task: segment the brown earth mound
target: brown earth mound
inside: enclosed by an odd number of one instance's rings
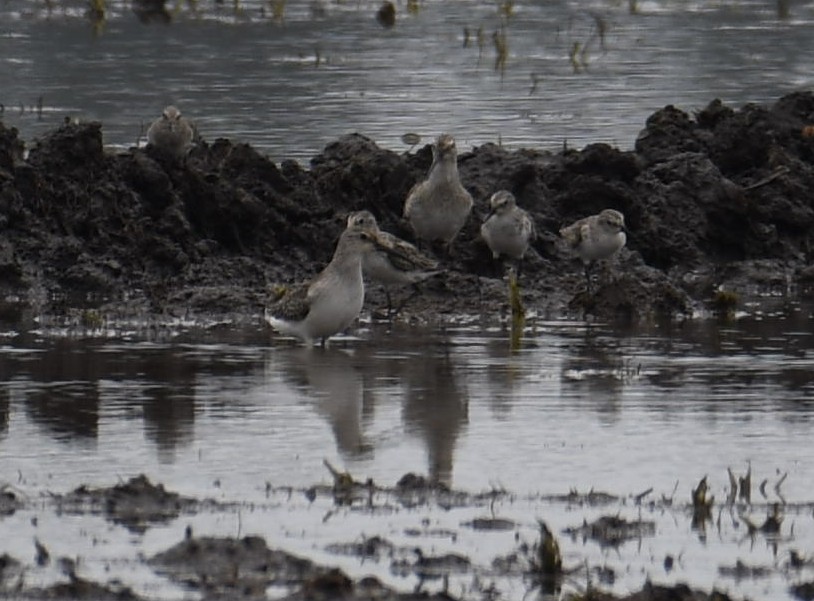
[[[751,105],[735,110],[714,101],[694,117],[670,105],[652,115],[629,153],[600,143],[555,154],[531,150],[508,151],[492,143],[459,154],[460,177],[475,199],[474,212],[456,242],[454,256],[442,258],[447,272],[426,283],[423,295],[409,306],[414,313],[485,312],[508,307],[502,267],[494,262],[478,234],[492,191],[508,188],[533,217],[538,233],[520,281],[527,308],[549,313],[584,312],[633,318],[659,313],[670,315],[686,312],[699,302],[710,301],[723,286],[740,294],[760,292],[806,293],[814,274],[811,266],[814,213],[814,93],[794,93],[768,107]],[[409,240],[413,237],[400,216],[409,187],[425,176],[432,158],[428,145],[414,154],[396,154],[359,135],[348,135],[328,145],[307,169],[290,160],[277,165],[248,145],[223,139],[197,145],[183,164],[166,163],[142,148],[116,154],[105,152],[101,124],[66,124],[26,149],[16,131],[0,125],[0,288],[6,296],[50,313],[91,300],[107,311],[228,313],[258,316],[269,297],[270,284],[303,279],[317,272],[329,260],[348,211],[367,208],[377,216],[381,227]],[[585,292],[581,267],[557,239],[560,226],[608,207],[623,211],[630,232],[616,269],[619,277],[589,294]],[[371,303],[382,302],[377,287],[370,287]]]

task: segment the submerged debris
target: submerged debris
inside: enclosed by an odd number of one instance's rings
[[[804,601],[814,601],[814,581],[804,583],[793,585],[790,590],[793,595],[798,598]]]
[[[0,516],[9,516],[22,506],[17,494],[7,485],[0,486]]]
[[[721,575],[735,578],[736,580],[750,578],[764,578],[770,576],[773,572],[772,568],[761,566],[748,566],[738,558],[734,566],[719,566],[718,571]]]
[[[403,559],[392,561],[391,570],[394,574],[405,576],[411,573],[416,575],[422,580],[446,577],[452,574],[458,574],[470,571],[471,563],[469,559],[459,554],[452,553],[437,555],[425,555],[419,547],[413,550],[415,560]]]
[[[783,516],[779,503],[773,503],[766,518],[762,525],[758,525],[751,521],[748,516],[744,515],[740,516],[748,528],[750,535],[759,532],[766,534],[775,534],[779,533],[783,520]]]
[[[361,558],[378,560],[386,556],[392,555],[394,547],[391,542],[379,536],[374,536],[370,537],[363,537],[361,541],[355,542],[330,544],[325,548],[329,552],[344,555],[349,555]]]
[[[349,472],[342,472],[336,468],[326,459],[322,462],[332,475],[334,482],[332,489],[334,500],[337,505],[351,505],[355,501],[362,499],[368,499],[374,486],[372,480],[362,483],[355,480]]]
[[[602,506],[619,501],[619,496],[608,493],[591,489],[588,493],[581,493],[572,488],[567,495],[561,498],[562,500],[582,506]]]
[[[469,521],[463,522],[462,526],[470,527],[475,530],[488,531],[501,531],[512,530],[518,526],[516,522],[512,520],[504,518],[488,517],[479,517]]]
[[[574,528],[567,528],[564,532],[575,538],[580,535],[584,540],[592,539],[596,541],[602,546],[617,547],[629,540],[639,540],[644,537],[653,536],[655,532],[655,522],[642,520],[628,521],[624,518],[617,516],[603,516],[592,522],[584,521],[582,526]]]
[[[6,590],[10,588],[13,588],[22,583],[21,579],[23,574],[22,565],[18,560],[5,553],[0,556],[0,591]]]
[[[136,601],[143,599],[131,589],[118,583],[101,584],[75,576],[68,583],[58,583],[42,589],[33,589],[26,591],[26,598],[41,600],[75,600],[98,601]]]

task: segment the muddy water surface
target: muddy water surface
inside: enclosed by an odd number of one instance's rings
[[[630,149],[647,116],[669,103],[689,112],[703,109],[714,97],[737,106],[750,102],[764,103],[812,85],[809,56],[814,8],[810,1],[778,3],[749,0],[705,2],[513,1],[509,18],[492,1],[420,2],[412,13],[399,3],[395,27],[388,30],[375,21],[380,2],[285,2],[282,18],[276,19],[265,1],[176,3],[170,23],[141,23],[130,9],[131,2],[106,1],[106,19],[95,28],[86,14],[88,3],[78,0],[47,1],[0,1],[0,117],[27,141],[54,129],[67,117],[102,121],[107,145],[126,148],[143,139],[144,128],[171,102],[197,123],[202,136],[210,142],[219,136],[250,143],[277,161],[290,158],[307,160],[344,133],[360,132],[390,150],[407,150],[400,137],[409,131],[420,134],[425,144],[443,130],[455,134],[460,149],[500,140],[509,147],[558,149],[602,142]],[[505,54],[499,55],[494,36],[504,40]],[[777,13],[780,6],[789,7],[787,16]]]
[[[186,594],[139,561],[178,542],[188,524],[197,535],[262,535],[272,545],[360,575],[373,574],[403,590],[415,588],[418,577],[396,571],[392,555],[377,562],[341,555],[331,545],[377,535],[405,548],[466,555],[481,568],[476,585],[471,570],[452,578],[451,591],[465,594],[490,578],[512,598],[521,598],[529,584],[492,572],[492,560],[535,538],[537,518],[545,519],[559,536],[565,564],[611,567],[615,577],[602,585],[619,593],[640,588],[647,578],[762,598],[787,599],[789,582],[807,573],[788,573],[789,551],[814,550],[812,423],[814,416],[814,338],[810,309],[796,308],[726,322],[703,320],[626,329],[610,325],[530,320],[517,349],[503,327],[478,323],[426,329],[366,323],[328,349],[307,349],[270,337],[262,326],[117,324],[97,330],[63,329],[47,319],[31,328],[6,326],[0,348],[0,481],[26,500],[22,509],[0,519],[0,550],[30,564],[29,582],[60,580],[57,568],[35,568],[33,538],[46,543],[54,554],[80,558],[81,574],[104,582],[116,576],[143,594],[167,598]],[[94,515],[56,512],[49,498],[83,485],[108,486],[141,473],[181,495],[230,503],[186,514],[138,533]],[[340,507],[321,496],[311,503],[302,490],[333,481],[324,460],[358,478],[391,487],[406,471],[424,475],[466,492],[509,491],[493,502],[442,508],[432,505],[410,509],[386,499],[369,512]],[[611,548],[563,532],[606,514],[655,521],[656,532]],[[705,474],[717,501],[712,521],[702,530],[690,528],[689,492]],[[742,477],[752,465],[751,503],[728,508],[729,468]],[[748,535],[747,523],[762,524],[773,502],[780,502],[785,518],[779,536]],[[483,533],[461,524],[485,515],[506,518],[516,523],[509,530]],[[605,504],[558,501],[548,497],[595,490],[619,496]],[[726,574],[739,560],[766,573]],[[576,573],[568,587],[584,587],[588,574]],[[638,506],[633,496],[652,489]],[[674,557],[673,568],[665,569],[665,557]]]

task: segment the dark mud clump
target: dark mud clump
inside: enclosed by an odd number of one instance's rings
[[[0,516],[8,516],[13,514],[22,504],[17,495],[14,491],[5,486],[0,486]]]
[[[298,584],[319,574],[317,568],[308,560],[299,558],[281,551],[269,549],[262,537],[250,536],[239,539],[190,536],[169,549],[150,558],[148,562],[156,571],[178,582],[195,589],[224,594],[230,591],[238,593],[242,596],[253,594],[257,596],[271,585],[289,585]]]
[[[476,199],[473,213],[456,242],[453,257],[442,257],[447,273],[428,282],[408,310],[426,315],[507,310],[508,304],[501,265],[494,262],[478,234],[491,192],[501,188],[510,189],[534,219],[538,233],[520,283],[527,307],[538,311],[627,317],[683,313],[712,298],[723,286],[740,294],[810,290],[814,223],[814,136],[814,94],[792,93],[770,106],[748,105],[736,110],[715,101],[694,116],[670,105],[649,117],[631,152],[601,144],[555,153],[526,150],[510,151],[489,143],[459,155],[460,178]],[[114,154],[105,151],[101,124],[66,124],[26,148],[14,129],[0,128],[0,288],[43,312],[58,311],[93,298],[107,311],[230,313],[257,316],[268,299],[270,284],[310,277],[329,260],[348,211],[370,208],[383,228],[410,240],[413,236],[401,218],[403,202],[411,186],[425,175],[432,159],[429,147],[404,155],[385,150],[361,135],[348,135],[328,145],[307,169],[290,160],[277,165],[248,145],[224,139],[199,143],[183,163],[165,163],[140,148]],[[608,207],[624,212],[630,234],[611,276],[587,294],[581,267],[557,239],[559,227]],[[379,289],[371,287],[371,305],[384,303]]]
[[[70,582],[56,584],[46,588],[26,591],[25,595],[18,597],[24,599],[53,600],[65,600],[110,601],[137,601],[142,598],[135,593],[129,588],[116,585],[105,585],[73,576]]]
[[[590,523],[586,521],[579,527],[566,529],[565,533],[575,539],[580,538],[584,541],[590,539],[597,541],[602,547],[616,547],[629,540],[637,540],[654,535],[656,530],[655,521],[641,520],[630,521],[618,516],[603,516]]]
[[[355,581],[338,568],[326,568],[282,551],[270,549],[262,537],[250,536],[241,539],[188,536],[185,540],[149,559],[148,563],[159,573],[164,574],[179,583],[201,592],[208,598],[266,598],[265,590],[272,585],[289,587],[293,591],[283,598],[287,600],[337,600],[376,599],[397,601],[449,599],[447,595],[398,593],[371,576]],[[420,558],[411,568],[418,570],[446,569],[448,558]]]
[[[102,514],[115,523],[123,525],[133,532],[143,532],[152,524],[166,523],[180,516],[182,510],[192,508],[195,504],[195,500],[182,497],[176,493],[166,491],[162,484],[154,485],[145,476],[141,475],[112,487],[93,489],[84,485],[57,499],[62,510],[67,512],[82,513],[89,511]]]

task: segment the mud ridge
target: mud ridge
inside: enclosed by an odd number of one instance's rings
[[[473,213],[457,240],[452,258],[443,257],[446,273],[426,283],[423,294],[409,305],[407,316],[431,318],[452,314],[506,312],[508,303],[501,264],[495,264],[478,234],[491,192],[505,187],[532,214],[538,233],[520,283],[526,306],[540,313],[611,316],[635,319],[656,315],[679,316],[714,303],[721,291],[731,292],[734,303],[745,294],[810,295],[814,274],[811,243],[814,230],[814,93],[802,92],[784,96],[771,106],[747,105],[736,110],[715,100],[694,116],[670,105],[649,116],[631,152],[600,144],[555,153],[527,149],[511,151],[490,143],[459,154],[460,178],[476,200]],[[409,240],[413,237],[400,216],[409,187],[424,176],[432,160],[428,145],[411,154],[397,154],[356,133],[330,143],[306,168],[291,160],[276,164],[247,144],[225,139],[200,142],[183,163],[166,162],[143,148],[114,153],[105,150],[101,123],[66,124],[28,145],[0,122],[0,287],[7,302],[18,302],[50,314],[89,303],[104,312],[177,315],[194,313],[260,315],[274,283],[303,279],[317,272],[329,260],[348,211],[370,209],[384,228]],[[557,239],[560,226],[608,207],[623,211],[630,233],[613,278],[590,295],[585,292],[580,266]],[[373,285],[367,307],[382,306],[383,294]]]

